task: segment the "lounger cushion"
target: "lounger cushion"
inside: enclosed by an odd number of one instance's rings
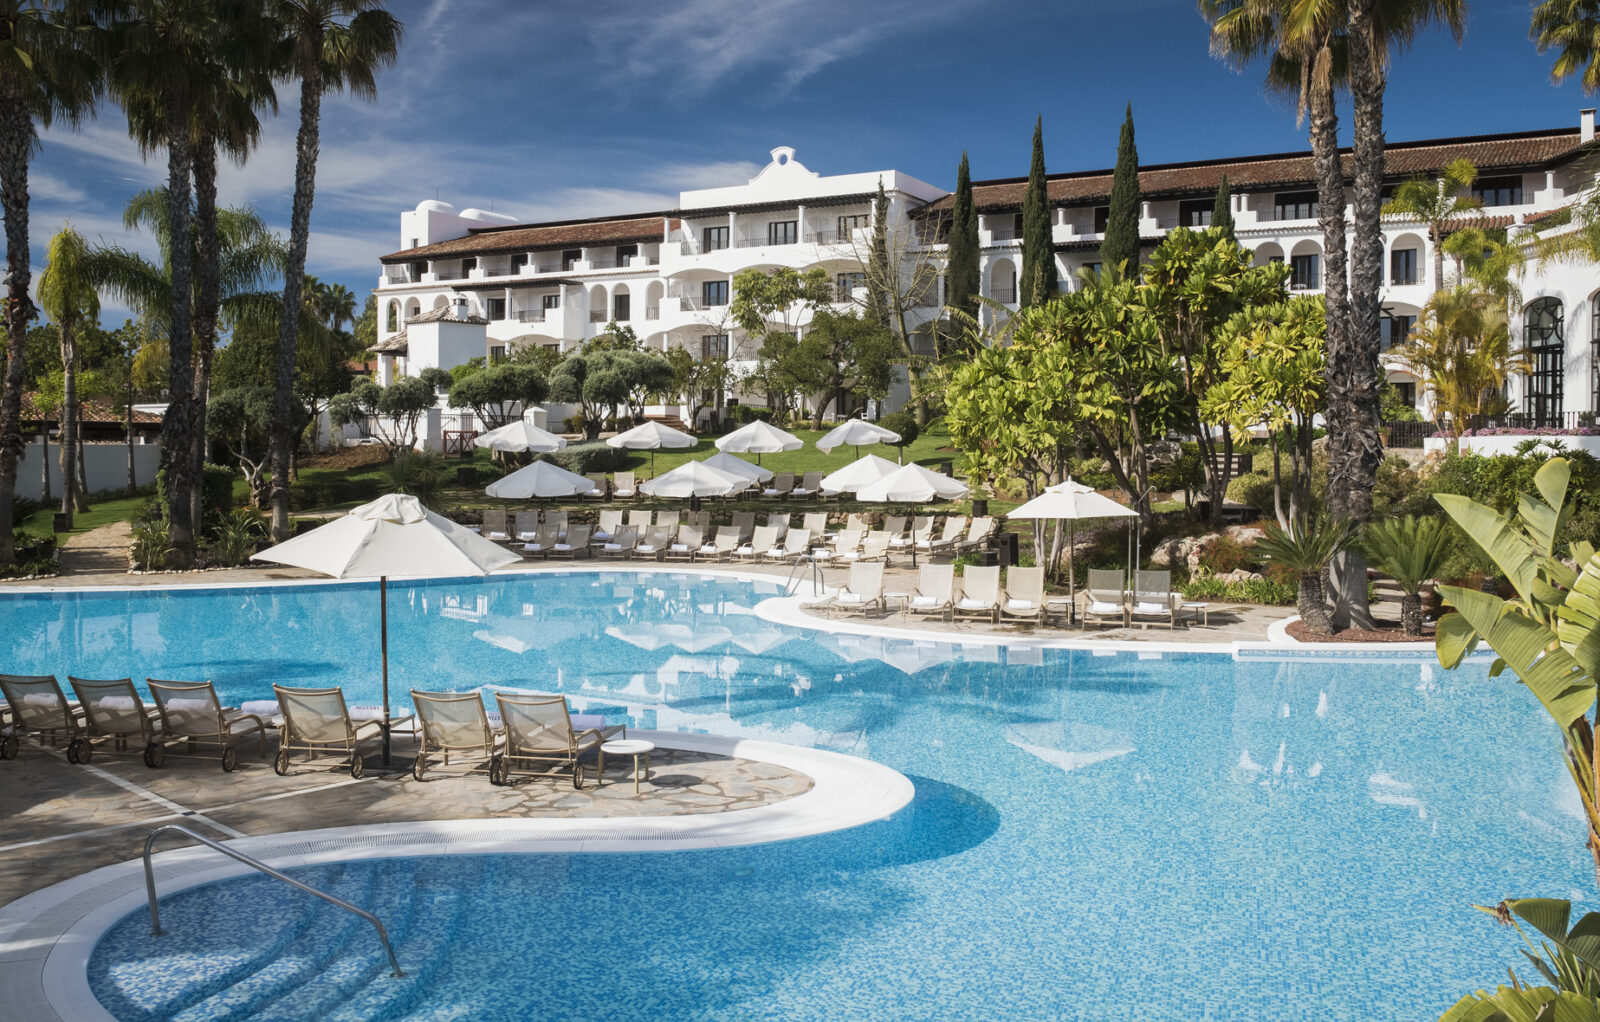
[[[529,531],[524,531],[517,534],[518,539],[526,541],[533,539],[537,533]]]
[[[1122,606],[1113,603],[1091,600],[1088,607],[1089,612],[1099,615],[1121,613]]]

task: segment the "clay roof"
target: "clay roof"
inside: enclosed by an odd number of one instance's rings
[[[398,355],[405,355],[408,351],[408,338],[406,332],[402,330],[389,338],[378,342],[370,350],[375,353],[382,353]]]
[[[1390,143],[1385,150],[1385,177],[1396,179],[1438,172],[1446,163],[1461,156],[1471,160],[1482,175],[1522,168],[1543,166],[1570,156],[1583,147],[1576,129]],[[1142,167],[1138,177],[1143,198],[1203,197],[1214,194],[1225,174],[1232,190],[1251,191],[1272,188],[1315,188],[1315,174],[1310,151]],[[1051,205],[1074,205],[1108,201],[1113,174],[1110,169],[1047,175],[1047,192]],[[974,204],[979,211],[1020,209],[1028,181],[1025,177],[974,182]],[[916,209],[914,216],[944,211],[953,205],[953,194]],[[1347,177],[1351,171],[1350,149],[1341,150]]]
[[[1568,204],[1557,208],[1528,214],[1523,219],[1524,224],[1532,225],[1558,217],[1569,218],[1574,204]]]
[[[81,422],[88,423],[122,425],[126,423],[126,411],[119,410],[108,401],[96,399],[80,403]],[[47,413],[38,406],[36,393],[22,394],[21,421],[57,423],[59,412],[54,411]],[[135,409],[133,415],[134,425],[159,425],[163,421],[161,416]]]
[[[467,236],[391,253],[380,257],[381,263],[400,263],[458,256],[467,257],[486,254],[514,253],[568,246],[623,243],[658,240],[662,237],[664,213],[633,215],[629,218],[571,221],[474,229]],[[669,226],[676,231],[681,224],[674,217]]]
[[[457,316],[452,305],[447,305],[410,317],[406,321],[406,325],[442,322],[455,322],[471,325],[487,325],[489,321],[486,317],[469,314],[464,317]]]

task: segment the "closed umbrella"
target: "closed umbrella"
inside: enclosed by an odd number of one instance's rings
[[[754,420],[745,426],[716,440],[715,445],[719,451],[731,453],[756,453],[758,465],[762,454],[798,450],[803,446],[803,440],[762,420]]]
[[[516,453],[525,452],[547,453],[565,448],[567,443],[564,438],[551,433],[524,419],[518,420],[481,434],[474,438],[474,446],[495,451]]]
[[[1073,522],[1068,546],[1069,584],[1069,602],[1074,598],[1073,552],[1077,520],[1123,517],[1133,519],[1138,517],[1138,512],[1103,496],[1084,484],[1074,482],[1070,478],[1065,482],[1049,488],[1038,496],[1008,513],[1006,518],[1068,520]]]
[[[868,454],[824,477],[820,483],[822,489],[830,491],[855,493],[863,486],[876,481],[897,471],[900,467],[884,458]]]
[[[384,763],[390,762],[390,711],[387,639],[387,577],[449,576],[481,576],[522,559],[518,555],[425,508],[415,496],[391,494],[356,508],[327,524],[253,555],[253,560],[292,565],[337,578],[378,578],[380,582]]]
[[[853,418],[837,427],[816,442],[817,448],[827,453],[837,446],[851,446],[856,449],[855,453],[859,456],[859,446],[881,443],[897,443],[901,438],[900,434],[877,425]]]
[[[591,480],[546,461],[536,461],[489,485],[486,490],[488,496],[504,499],[562,498],[588,492],[595,485]]]
[[[648,496],[683,499],[694,497],[718,497],[747,488],[748,480],[719,470],[699,461],[689,461],[662,475],[648,480],[639,487]]]
[[[856,499],[865,502],[905,502],[922,503],[936,498],[953,499],[965,496],[969,488],[959,481],[914,463],[902,466],[885,476],[861,487],[856,492]]]
[[[654,475],[654,451],[661,448],[674,449],[692,448],[700,442],[694,436],[652,420],[607,439],[605,443],[613,448],[651,451],[651,470]]]
[[[775,477],[772,471],[737,457],[730,453],[721,452],[703,460],[703,464],[717,469],[723,472],[758,483],[764,483]]]

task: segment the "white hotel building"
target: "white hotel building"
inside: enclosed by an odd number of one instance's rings
[[[379,381],[535,344],[569,351],[614,321],[630,325],[649,348],[685,347],[696,356],[754,360],[756,345],[729,321],[731,279],[744,268],[824,268],[835,281],[841,303],[859,303],[874,194],[881,180],[889,199],[891,250],[908,260],[937,267],[953,197],[944,190],[892,170],[824,176],[807,169],[783,146],[759,174],[742,185],[683,192],[675,209],[522,225],[500,215],[429,200],[401,215],[400,249],[383,257],[378,287]],[[1322,287],[1322,249],[1311,155],[1298,152],[1141,167],[1141,235],[1150,249],[1173,227],[1206,224],[1222,177],[1228,181],[1237,238],[1260,262],[1286,261],[1296,290],[1315,292]],[[1594,189],[1597,169],[1593,111],[1569,128],[1388,144],[1386,183],[1438,174],[1449,161],[1464,156],[1479,169],[1473,191],[1483,210],[1453,225],[1506,229],[1514,237]],[[1579,414],[1600,412],[1600,267],[1530,262],[1521,284],[1524,305],[1512,331],[1534,351],[1536,372],[1513,383],[1513,409],[1541,423],[1573,425]],[[1078,268],[1097,265],[1111,187],[1110,170],[1051,174],[1048,179],[1058,276],[1064,289],[1074,287]],[[1014,308],[1021,264],[1020,213],[1027,178],[974,182],[984,295]],[[1384,342],[1402,338],[1437,285],[1426,225],[1393,220],[1385,222]],[[925,325],[937,316],[942,277],[919,299],[916,320]],[[1389,364],[1388,377],[1424,402],[1409,374]]]

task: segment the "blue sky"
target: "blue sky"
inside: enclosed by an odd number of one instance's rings
[[[399,247],[398,213],[426,197],[499,210],[530,220],[655,210],[672,206],[680,189],[739,183],[757,171],[772,147],[791,144],[807,167],[825,174],[894,168],[948,189],[964,148],[977,178],[1025,175],[1033,118],[1043,114],[1048,170],[1069,171],[1109,166],[1125,104],[1133,104],[1142,163],[1304,149],[1305,135],[1284,100],[1262,94],[1259,68],[1236,73],[1209,55],[1205,26],[1188,0],[1060,0],[1026,3],[985,0],[588,0],[391,0],[408,31],[397,64],[382,75],[376,104],[335,97],[325,104],[309,270],[365,295],[377,278],[377,256]],[[1576,85],[1554,87],[1527,37],[1527,4],[1478,2],[1461,48],[1439,31],[1425,36],[1393,68],[1386,109],[1387,136],[1393,140],[1573,125],[1586,99]],[[91,237],[150,249],[149,241],[121,231],[120,208],[130,194],[164,181],[164,155],[145,160],[128,140],[121,112],[111,106],[77,132],[49,131],[32,169],[35,266],[51,233],[67,219]],[[222,173],[223,202],[254,205],[275,227],[287,231],[297,113],[295,90],[288,89],[252,160]],[[127,311],[107,305],[105,319],[118,323]]]

